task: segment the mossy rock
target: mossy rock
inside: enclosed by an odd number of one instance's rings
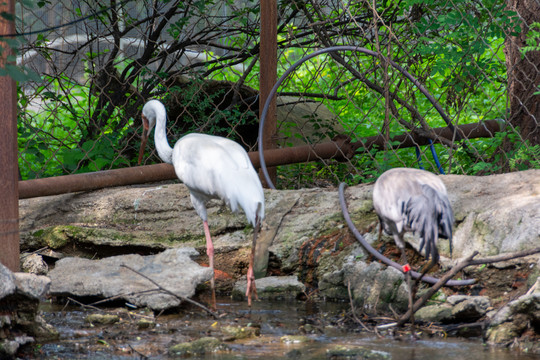
[[[389,353],[373,350],[367,349],[362,347],[352,346],[340,346],[342,345],[327,350],[327,359],[349,359],[384,360],[391,359],[391,355]]]
[[[176,357],[182,357],[197,356],[219,351],[228,350],[229,348],[218,339],[213,337],[204,337],[191,342],[187,342],[174,345],[169,348],[169,356]]]
[[[251,326],[241,327],[243,326],[226,326],[221,328],[222,333],[227,336],[227,340],[236,340],[241,339],[252,338],[256,337],[260,335],[260,328]]]

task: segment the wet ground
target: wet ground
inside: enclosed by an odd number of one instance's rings
[[[436,331],[429,335],[426,331],[420,340],[412,341],[404,331],[402,336],[396,331],[382,331],[377,334],[364,330],[350,321],[348,304],[342,303],[294,301],[256,301],[250,310],[245,301],[237,302],[226,297],[218,299],[218,311],[221,317],[216,319],[196,307],[183,308],[169,314],[155,314],[142,310],[130,310],[126,307],[93,309],[71,303],[64,305],[45,303],[41,306],[42,316],[60,332],[60,339],[49,343],[35,344],[26,348],[20,357],[30,359],[167,359],[169,346],[210,336],[221,339],[228,349],[204,355],[188,357],[195,359],[330,359],[327,351],[341,345],[351,348],[361,347],[390,355],[389,359],[472,359],[476,360],[489,359],[503,360],[514,359],[540,359],[536,356],[485,346],[479,338],[468,339],[444,338],[444,332]],[[226,326],[260,329],[260,335],[243,339],[233,339],[222,331]],[[109,314],[118,316],[118,322],[106,325],[88,323],[86,319],[89,314]],[[336,359],[358,359],[362,357],[339,357]],[[286,340],[283,336],[304,336]]]

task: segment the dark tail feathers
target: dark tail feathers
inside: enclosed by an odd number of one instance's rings
[[[431,256],[434,261],[439,261],[439,256],[436,245],[437,240],[439,236],[449,240],[450,252],[452,255],[452,225],[454,221],[453,212],[447,197],[439,193],[433,188],[428,185],[422,185],[422,195],[415,196],[409,199],[407,203],[403,205],[403,212],[406,218],[407,225],[415,234],[419,235],[421,239],[420,246],[420,252],[426,245],[426,256],[427,260]]]

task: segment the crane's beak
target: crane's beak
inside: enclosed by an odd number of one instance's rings
[[[145,149],[149,134],[149,123],[147,118],[143,115],[142,114],[143,129],[143,133],[141,139],[141,144],[139,153],[138,164],[139,165],[141,164]]]

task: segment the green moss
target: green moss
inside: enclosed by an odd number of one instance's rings
[[[375,212],[371,211],[366,213],[364,212],[356,212],[352,214],[351,215],[351,219],[359,231],[362,232],[371,227],[374,222],[378,223],[378,218]]]
[[[252,338],[256,337],[260,335],[260,328],[256,327],[246,326],[248,327],[238,326],[225,326],[220,329],[224,334],[235,340],[242,339]]]
[[[87,244],[99,246],[145,246],[155,248],[166,248],[175,246],[179,243],[192,242],[204,244],[204,235],[195,235],[191,234],[181,235],[170,233],[158,233],[142,231],[126,232],[113,229],[81,227],[70,225],[61,225],[39,230],[32,234],[33,240],[40,246],[46,246],[55,249],[60,249],[70,244]]]
[[[51,227],[34,233],[33,236],[40,238],[43,245],[50,247],[52,249],[59,249],[63,247],[69,243],[69,236],[66,230],[68,230],[68,227],[62,226],[58,226],[54,227]]]
[[[169,348],[169,355],[174,357],[175,356],[181,356],[181,357],[197,355],[202,355],[227,349],[227,346],[221,343],[221,341],[215,338],[211,337],[206,337],[190,342],[182,343],[174,345]]]
[[[472,229],[472,233],[476,243],[479,244],[489,245],[486,255],[494,255],[499,254],[499,249],[494,246],[494,243],[487,240],[493,237],[493,229],[487,224],[483,220],[479,220],[477,216],[473,223]]]

